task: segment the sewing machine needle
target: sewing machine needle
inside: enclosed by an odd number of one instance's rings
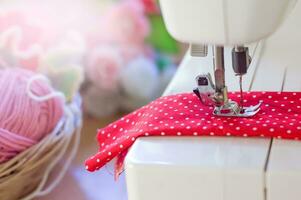
[[[240,93],[240,103],[241,111],[243,111],[243,94],[242,79],[242,75],[239,75],[239,79]]]

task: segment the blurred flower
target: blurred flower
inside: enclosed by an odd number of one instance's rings
[[[146,44],[144,45],[137,46],[131,45],[119,45],[118,47],[120,50],[120,52],[125,64],[126,64],[132,61],[132,60],[137,58],[143,56],[150,58],[155,58],[155,54],[153,49],[149,46]]]
[[[81,34],[79,32],[75,31],[68,31],[55,44],[48,48],[46,50],[43,54],[41,58],[41,65],[44,66],[57,68],[58,70],[63,67],[61,66],[72,65],[82,65],[83,63],[84,56],[86,52],[86,47],[85,40]]]
[[[81,84],[82,84],[84,78],[83,77],[83,69],[81,66],[77,65],[62,65],[60,69],[59,70],[54,68],[48,68],[46,73],[44,73],[51,81],[53,87],[58,90],[62,92],[65,96],[67,101],[71,101],[78,92]]]
[[[45,36],[45,33],[41,25],[37,23],[35,19],[34,18],[30,18],[26,15],[20,10],[16,10],[10,9],[12,10],[1,11],[0,14],[0,33],[6,32],[8,30],[12,28],[17,29],[15,28],[19,29],[17,41],[18,47],[21,50],[26,50],[32,46],[34,44],[42,44],[44,40]]]
[[[120,71],[123,65],[123,59],[120,52],[119,48],[112,46],[103,46],[95,49],[87,56],[86,73],[88,78],[94,85],[100,89],[108,90],[113,91],[117,90],[119,86],[118,84]]]
[[[160,11],[159,6],[157,4],[157,0],[141,0],[144,6],[145,10],[146,13],[151,14],[158,14]]]
[[[78,91],[82,82],[83,82],[84,76],[83,77],[84,71],[82,66],[83,64],[83,59],[86,51],[84,39],[82,37],[79,33],[74,31],[70,31],[64,36],[60,42],[52,47],[46,50],[42,56],[40,62],[38,70],[43,73],[49,77],[54,87],[55,88],[61,91],[65,94],[67,100],[71,100]]]
[[[13,26],[4,31],[0,34],[0,61],[1,59],[0,67],[2,68],[13,67],[21,67],[35,71],[37,68],[38,64],[38,60],[42,52],[42,48],[41,46],[37,44],[33,44],[26,49],[21,49],[20,45],[20,41],[22,37],[22,33],[20,27],[16,26]]]
[[[112,6],[104,16],[103,26],[104,30],[103,36],[107,41],[114,42],[121,44],[138,45],[138,46],[143,44],[145,38],[149,33],[149,24],[147,19],[144,13],[143,6],[139,0],[125,0],[113,6]]]
[[[130,62],[122,71],[120,75],[121,79],[121,86],[127,96],[134,97],[142,100],[146,102],[152,99],[156,90],[158,86],[159,78],[159,71],[157,67],[153,61],[145,57],[138,57]]]

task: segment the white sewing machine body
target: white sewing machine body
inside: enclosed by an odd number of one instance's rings
[[[276,31],[276,30],[290,13],[297,0],[210,0],[160,0],[160,3],[166,27],[173,37],[182,42],[192,44],[212,44],[225,45],[242,45],[258,41],[269,36]]]
[[[138,139],[130,150],[126,158],[125,165],[126,178],[129,200],[197,200],[201,199],[213,200],[301,200],[301,156],[301,142],[275,139],[251,138],[184,137],[178,138],[166,137],[146,137]],[[301,37],[301,2],[298,2],[293,12],[278,31],[268,39],[249,45],[253,60],[248,72],[244,78],[244,90],[265,91],[301,91],[301,61],[300,57]],[[165,95],[191,91],[195,85],[195,77],[201,73],[212,72],[212,52],[209,47],[208,56],[203,58],[192,57],[187,53],[173,80],[167,89]],[[226,82],[230,92],[239,90],[238,81],[231,69],[231,48],[225,47]],[[210,42],[219,44],[237,42],[247,39],[239,38],[219,41],[214,39]],[[264,37],[264,33],[259,37],[249,37],[249,41]],[[191,37],[197,39],[200,32],[196,31]],[[274,25],[270,26],[269,30],[274,30],[275,23],[269,23]],[[162,0],[162,4],[169,2],[173,0]],[[202,0],[190,0],[195,3]],[[271,4],[279,1],[267,1]]]

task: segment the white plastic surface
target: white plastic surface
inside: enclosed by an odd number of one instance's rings
[[[290,200],[301,200],[301,192],[300,188],[301,182],[301,141],[274,140],[271,150],[266,176],[267,200],[281,200],[285,199]],[[288,22],[280,29],[278,33],[267,41],[267,45],[271,47],[274,53],[278,55],[280,66],[277,68],[287,68],[285,83],[284,86],[284,90],[289,91],[301,91],[301,63],[300,58],[301,54],[299,50],[301,46],[301,23],[300,19],[301,15],[301,5],[299,1],[293,14],[288,18]]]
[[[297,0],[160,0],[160,3],[164,19],[168,30],[177,40],[187,43],[216,44],[230,45],[243,44],[254,42],[266,37],[275,32],[286,16],[291,10]]]
[[[263,199],[263,178],[262,168],[266,158],[268,141],[263,139],[252,139],[240,138],[236,139],[204,137],[168,138],[160,138],[150,137],[139,139],[129,153],[126,162],[127,186],[128,188],[129,200],[181,200],[185,199],[194,200],[202,199],[215,200],[240,200],[245,196],[244,200],[250,200]]]
[[[267,173],[267,200],[300,200],[301,196],[300,186],[301,184],[301,161],[300,157],[301,149],[301,145],[300,141],[294,141],[274,140],[270,155],[269,163]]]

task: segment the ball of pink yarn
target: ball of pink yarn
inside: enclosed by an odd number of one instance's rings
[[[52,131],[62,116],[63,112],[63,103],[58,97],[43,101],[37,101],[28,96],[26,89],[29,79],[33,77],[36,74],[27,70],[13,68],[15,69],[6,69],[0,71],[0,97],[1,95],[0,105],[0,163],[8,160],[40,141],[41,139]],[[37,80],[31,84],[31,92],[38,96],[44,96],[54,91],[45,81]]]

